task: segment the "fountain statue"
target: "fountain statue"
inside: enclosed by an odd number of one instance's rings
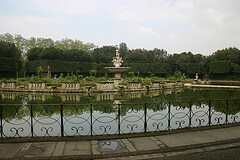
[[[118,49],[118,45],[116,45],[116,56],[114,57],[113,58],[112,62],[115,67],[105,67],[105,69],[109,70],[111,72],[115,73],[114,80],[115,81],[120,81],[121,79],[121,72],[122,72],[126,71],[130,69],[130,67],[119,67],[121,66],[123,62],[122,57],[120,57]]]

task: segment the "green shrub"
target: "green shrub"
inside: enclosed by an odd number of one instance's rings
[[[42,82],[51,83],[52,81],[52,79],[50,78],[42,78],[41,80]]]
[[[90,70],[89,74],[91,75],[89,76],[96,76],[97,72],[96,70]]]
[[[87,81],[90,81],[95,82],[96,81],[96,77],[92,76],[88,76],[84,79]]]
[[[148,77],[145,77],[143,80],[144,83],[147,83],[151,81],[152,79]]]
[[[107,81],[107,78],[105,77],[100,77],[100,79],[99,77],[97,81],[101,82],[106,81]]]
[[[31,77],[29,81],[32,81],[30,82],[35,81],[40,81],[42,79],[38,76],[34,76],[32,77]]]
[[[105,78],[108,79],[108,73],[105,73]]]
[[[18,77],[17,82],[24,82],[29,81],[29,78],[24,77],[23,78],[19,78]]]
[[[42,77],[43,68],[40,66],[37,71],[37,73],[39,77],[39,78],[43,78]]]
[[[142,78],[138,77],[134,77],[130,80],[133,82],[142,82]]]
[[[134,72],[128,72],[128,73],[131,78],[135,77]]]
[[[78,78],[78,80],[82,80],[84,78],[83,75],[79,75]]]

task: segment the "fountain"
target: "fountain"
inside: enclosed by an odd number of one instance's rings
[[[116,45],[116,57],[113,57],[113,61],[112,61],[114,66],[116,67],[105,67],[105,69],[109,70],[111,72],[115,73],[114,80],[115,82],[119,82],[121,79],[121,73],[126,71],[130,69],[130,67],[119,67],[121,66],[123,62],[122,57],[119,56],[118,47],[118,45]]]

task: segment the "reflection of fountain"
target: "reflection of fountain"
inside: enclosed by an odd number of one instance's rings
[[[119,67],[121,66],[123,61],[122,59],[123,58],[119,56],[118,47],[118,45],[116,45],[116,57],[113,57],[113,61],[112,61],[114,66],[116,67],[105,67],[105,69],[109,70],[111,72],[115,73],[114,80],[116,82],[120,80],[121,80],[121,73],[130,69],[130,67]]]

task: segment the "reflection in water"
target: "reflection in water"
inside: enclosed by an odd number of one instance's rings
[[[100,94],[96,94],[96,101],[110,101],[108,100],[113,101],[114,100],[114,96],[117,94],[111,93],[104,93]]]
[[[42,104],[28,105],[5,105],[1,106],[2,116],[2,136],[7,137],[55,136],[71,136],[117,134],[125,134],[142,132],[163,131],[189,127],[213,126],[223,124],[236,123],[240,123],[240,99],[229,99],[225,100],[198,100],[175,102],[142,103],[126,103],[120,100],[114,100],[114,102],[110,104],[88,104],[84,105],[80,104],[46,105]]]
[[[18,105],[0,105],[2,113],[2,133],[3,137],[20,137],[43,136],[58,136],[91,135],[118,134],[124,134],[140,132],[146,132],[168,130],[189,127],[209,126],[223,124],[240,122],[240,90],[227,90],[191,89],[180,89],[177,90],[169,89],[157,91],[120,93],[116,92],[112,93],[61,93],[57,94],[49,93],[34,93],[0,92],[0,96],[1,104],[20,104]],[[239,98],[236,100],[212,100],[215,99],[225,99],[227,98]]]
[[[28,100],[31,101],[46,101],[46,95],[44,94],[32,94],[32,93],[28,95]]]
[[[84,104],[97,103],[110,103],[116,100],[124,100],[127,102],[125,103],[140,102],[172,101],[193,100],[215,99],[232,98],[240,98],[240,90],[222,90],[200,89],[186,89],[181,88],[177,89],[169,89],[153,91],[145,92],[146,91],[124,93],[120,92],[96,93],[37,93],[15,92],[0,92],[0,97],[1,103],[5,103],[12,104],[10,103],[18,104],[22,104],[23,100],[29,104],[34,103],[43,103],[47,104],[49,103],[53,104],[68,103],[80,103]]]
[[[174,94],[172,93],[176,90],[172,89],[166,89],[164,93],[165,95],[169,95]]]
[[[127,99],[140,99],[142,97],[143,93],[141,92],[129,92],[131,93],[127,94],[127,96],[128,94]]]
[[[16,94],[14,93],[2,93],[1,96],[2,100],[15,100],[16,96]]]
[[[80,102],[80,99],[81,95],[79,94],[60,94],[60,95],[62,102],[69,101],[75,101]]]

